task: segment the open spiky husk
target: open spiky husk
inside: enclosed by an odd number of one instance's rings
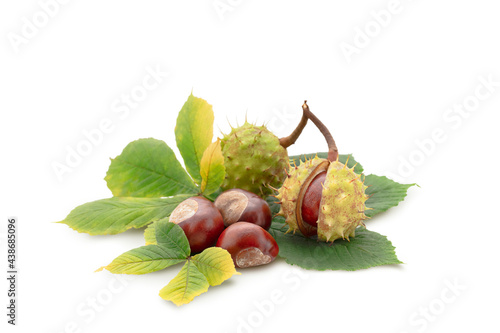
[[[283,216],[289,228],[288,232],[295,232],[299,230],[306,238],[317,234],[320,241],[332,242],[337,239],[348,239],[354,237],[356,228],[367,218],[364,213],[366,209],[365,203],[368,197],[365,193],[366,187],[363,182],[362,176],[355,173],[354,168],[350,168],[337,160],[333,162],[316,157],[302,163],[298,166],[291,166],[287,178],[278,192],[277,198],[281,204],[281,209],[278,215]],[[303,221],[302,216],[302,205],[306,191],[313,179],[320,173],[326,171],[326,177],[323,185],[322,196],[316,229]]]

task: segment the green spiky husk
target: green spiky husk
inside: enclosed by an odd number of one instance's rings
[[[361,175],[355,173],[353,168],[349,168],[338,160],[329,164],[322,192],[322,196],[317,224],[316,232],[319,240],[331,242],[337,239],[348,239],[355,236],[355,230],[367,218],[364,213],[366,209],[365,203],[368,197],[365,193],[366,187],[361,179]],[[295,232],[299,227],[297,214],[302,210],[296,208],[302,201],[299,197],[302,188],[305,182],[313,172],[315,167],[327,160],[315,158],[302,163],[297,167],[291,167],[287,178],[276,196],[281,203],[281,208],[279,215],[284,216],[289,227],[289,231]]]
[[[264,126],[257,126],[246,122],[242,126],[235,128],[220,141],[226,169],[226,174],[224,182],[222,186],[223,190],[234,188],[239,188],[247,190],[256,194],[262,197],[272,194],[272,187],[280,187],[286,176],[286,170],[288,167],[288,154],[285,148],[281,146],[278,138]]]

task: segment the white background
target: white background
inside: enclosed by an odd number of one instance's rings
[[[220,1],[232,7],[220,16],[212,0],[198,1],[75,1],[64,4],[45,23],[38,1],[2,1],[0,8],[1,169],[2,271],[5,267],[6,216],[16,215],[19,220],[19,290],[18,327],[6,325],[6,280],[1,278],[1,323],[11,332],[199,331],[204,332],[308,332],[316,330],[343,332],[443,332],[498,331],[498,247],[498,133],[500,97],[499,5],[492,1],[400,1],[398,11],[381,27],[370,13],[391,8],[390,1]],[[110,162],[132,140],[147,137],[162,139],[175,149],[174,127],[177,114],[191,91],[214,105],[216,134],[229,131],[228,123],[243,122],[246,112],[250,121],[266,122],[279,137],[288,134],[299,120],[303,99],[331,130],[342,153],[353,153],[368,174],[388,175],[401,182],[421,185],[410,189],[405,202],[369,222],[367,227],[389,237],[404,265],[373,268],[355,272],[333,271],[317,272],[294,268],[279,260],[265,267],[248,269],[181,308],[161,299],[157,293],[177,273],[177,267],[124,282],[107,272],[93,272],[127,250],[144,244],[141,229],[114,236],[89,236],[52,222],[61,220],[78,204],[112,196],[103,179]],[[68,147],[75,149],[85,138],[83,131],[93,130],[107,117],[113,121],[113,130],[60,181],[53,169],[53,162],[65,163]],[[113,112],[113,103],[142,83],[147,67],[169,72],[169,76],[126,116]],[[311,124],[296,145],[289,149],[290,154],[326,151],[326,143]],[[13,36],[20,38],[34,15],[41,27],[16,47],[12,42]],[[274,293],[282,294],[282,301],[263,311],[255,304],[268,304]],[[107,302],[98,311],[89,310],[88,301],[94,297]],[[465,102],[472,111],[460,116],[450,108]],[[346,58],[340,46],[357,45],[357,52]],[[497,82],[488,92],[479,77]],[[429,143],[435,131],[442,131],[439,142]],[[371,28],[367,42],[358,31]],[[449,290],[449,284],[459,284],[458,290]],[[416,142],[427,142],[423,149]]]

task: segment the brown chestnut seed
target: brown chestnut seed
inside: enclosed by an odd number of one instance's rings
[[[231,255],[236,267],[243,268],[267,264],[273,261],[278,254],[279,248],[274,238],[265,230],[261,227],[255,224],[243,222],[236,222],[225,229],[219,237],[216,246],[227,250]]]
[[[322,172],[315,177],[310,184],[305,193],[301,208],[302,212],[302,217],[303,221],[316,228],[319,215],[319,209],[322,196],[323,186],[326,176],[326,172]]]
[[[270,228],[272,220],[272,216],[270,208],[266,201],[252,192],[240,189],[231,189],[224,192],[218,196],[214,203],[223,216],[224,224],[227,227],[237,222],[243,221],[255,224],[267,230]]]
[[[224,229],[224,225],[222,215],[211,201],[202,197],[192,197],[181,202],[174,210],[169,217],[169,221],[177,224],[182,228],[188,239],[192,253],[198,253],[209,247],[213,246]]]

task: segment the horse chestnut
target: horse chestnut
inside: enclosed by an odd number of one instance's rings
[[[337,239],[348,239],[355,236],[355,231],[358,226],[364,226],[363,221],[369,218],[364,214],[369,208],[365,204],[369,198],[365,191],[367,187],[361,174],[356,173],[354,165],[351,169],[347,166],[348,160],[344,163],[340,162],[337,147],[331,134],[325,126],[315,115],[310,112],[308,105],[304,102],[303,109],[305,114],[318,128],[324,136],[328,144],[328,159],[315,157],[304,161],[298,165],[294,164],[288,171],[288,176],[285,180],[276,197],[281,205],[281,209],[278,215],[285,217],[285,221],[289,227],[289,231],[300,231],[305,237],[318,236],[318,240],[332,243]]]
[[[236,222],[225,229],[219,237],[216,246],[227,250],[231,255],[236,267],[243,268],[256,266],[270,263],[275,259],[279,251],[278,245],[273,237],[263,228],[255,224],[243,222]]]
[[[312,181],[309,185],[305,193],[301,208],[303,221],[316,228],[319,216],[319,212],[322,195],[323,185],[325,181],[326,177],[326,172],[322,172],[317,175]]]
[[[169,221],[177,224],[182,228],[188,239],[192,253],[198,253],[209,247],[213,246],[224,229],[224,225],[222,216],[219,211],[211,201],[202,197],[192,197],[181,202],[170,215]]]
[[[221,213],[224,221],[224,225],[227,227],[237,222],[243,221],[255,224],[267,230],[270,228],[272,220],[272,216],[270,208],[266,201],[252,192],[240,189],[231,189],[224,192],[218,196],[214,203]]]

